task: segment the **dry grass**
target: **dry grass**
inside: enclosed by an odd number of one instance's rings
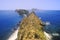
[[[41,19],[40,21],[39,19],[34,13],[30,13],[28,17],[26,17],[22,20],[20,24],[20,28],[18,33],[18,37],[17,40],[46,40],[43,29],[43,26],[41,25],[42,23]]]

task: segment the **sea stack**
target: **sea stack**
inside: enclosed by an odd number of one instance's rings
[[[23,18],[23,19],[20,24],[18,32],[18,34],[17,37],[18,35],[17,40],[46,40],[46,36],[45,38],[43,27],[44,27],[42,21],[38,18],[34,12],[33,12],[29,13],[29,15],[27,17]]]

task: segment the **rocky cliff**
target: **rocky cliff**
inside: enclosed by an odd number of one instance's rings
[[[20,24],[20,28],[19,28],[17,40],[46,40],[44,33],[42,21],[36,16],[34,12],[31,12],[27,17],[23,18],[23,19]]]

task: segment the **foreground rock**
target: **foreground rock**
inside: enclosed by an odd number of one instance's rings
[[[21,21],[20,26],[18,33],[18,35],[17,40],[46,40],[44,33],[42,21],[36,16],[34,12],[31,13]]]

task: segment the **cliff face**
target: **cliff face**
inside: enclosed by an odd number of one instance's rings
[[[33,13],[31,13],[21,21],[19,31],[18,30],[18,35],[17,40],[46,40],[44,33],[42,21],[32,12]]]

